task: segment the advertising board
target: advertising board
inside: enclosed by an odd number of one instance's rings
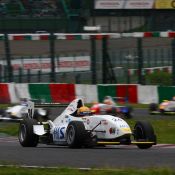
[[[49,58],[34,58],[30,59],[16,59],[11,61],[11,63],[13,70],[13,74],[18,76],[20,67],[24,75],[25,74],[26,74],[29,69],[32,72],[30,73],[35,73],[40,70],[44,73],[50,73],[51,71],[51,59]],[[89,71],[90,69],[91,64],[90,63],[90,56],[69,56],[67,57],[60,57],[55,59],[55,72],[63,72],[82,71]],[[6,65],[6,61],[2,60],[0,60],[0,65],[1,71],[3,70]]]
[[[175,0],[95,0],[95,9],[175,9]]]

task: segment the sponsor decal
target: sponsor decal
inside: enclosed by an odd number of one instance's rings
[[[67,109],[68,110],[73,112],[74,111],[74,107],[72,106]]]
[[[119,135],[119,129],[116,129],[116,134]]]
[[[128,0],[130,1],[126,1],[125,9],[153,9],[154,1],[155,0]]]
[[[65,134],[64,136],[65,131],[64,133],[65,127],[56,127],[54,130],[53,135],[53,139],[56,140],[60,140],[65,138]]]
[[[87,120],[87,124],[89,125],[90,124],[90,120],[88,118]]]
[[[107,120],[101,120],[101,123],[104,125],[108,125],[108,124]]]
[[[84,122],[88,125],[90,124],[90,120],[88,118],[84,117],[82,118]]]
[[[119,125],[120,128],[128,128],[128,125],[124,124]]]
[[[95,3],[95,9],[151,9],[155,6],[154,5],[155,0],[96,0]]]
[[[95,9],[122,9],[124,5],[125,1],[123,0],[96,0],[95,3]]]
[[[120,118],[112,118],[112,120],[116,122],[120,121],[124,121]]]
[[[71,122],[71,118],[68,117],[66,121],[66,123],[70,123]]]
[[[175,0],[156,0],[155,3],[155,8],[158,9],[174,9],[175,7]]]
[[[115,128],[110,128],[109,131],[110,134],[115,134],[116,130]]]
[[[174,9],[175,7],[175,0],[96,0],[95,3],[95,9]]]

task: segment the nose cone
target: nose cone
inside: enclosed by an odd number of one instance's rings
[[[130,127],[127,123],[127,122],[122,119],[121,118],[108,115],[105,115],[106,123],[108,123],[108,125],[106,125],[107,131],[110,135],[111,134],[116,137],[121,136],[127,134],[132,134],[131,128]],[[114,131],[115,129],[115,133]]]

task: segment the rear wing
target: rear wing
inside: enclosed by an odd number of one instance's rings
[[[65,103],[66,104],[56,103],[34,103],[34,107],[66,107],[69,105]]]
[[[34,103],[34,107],[58,107],[56,106],[60,107],[58,106],[62,107],[63,106],[64,107],[68,105],[68,104],[54,103],[48,103],[44,101],[46,100],[40,99],[33,99],[21,98],[20,101],[21,105],[26,104],[30,101]]]

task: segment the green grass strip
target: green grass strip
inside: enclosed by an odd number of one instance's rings
[[[59,175],[102,175],[144,175],[174,175],[175,173],[175,169],[165,168],[161,168],[143,169],[126,168],[124,169],[97,169],[99,170],[94,169],[86,170],[80,169],[62,168],[33,168],[15,167],[0,167],[0,174],[3,175],[41,175]]]

